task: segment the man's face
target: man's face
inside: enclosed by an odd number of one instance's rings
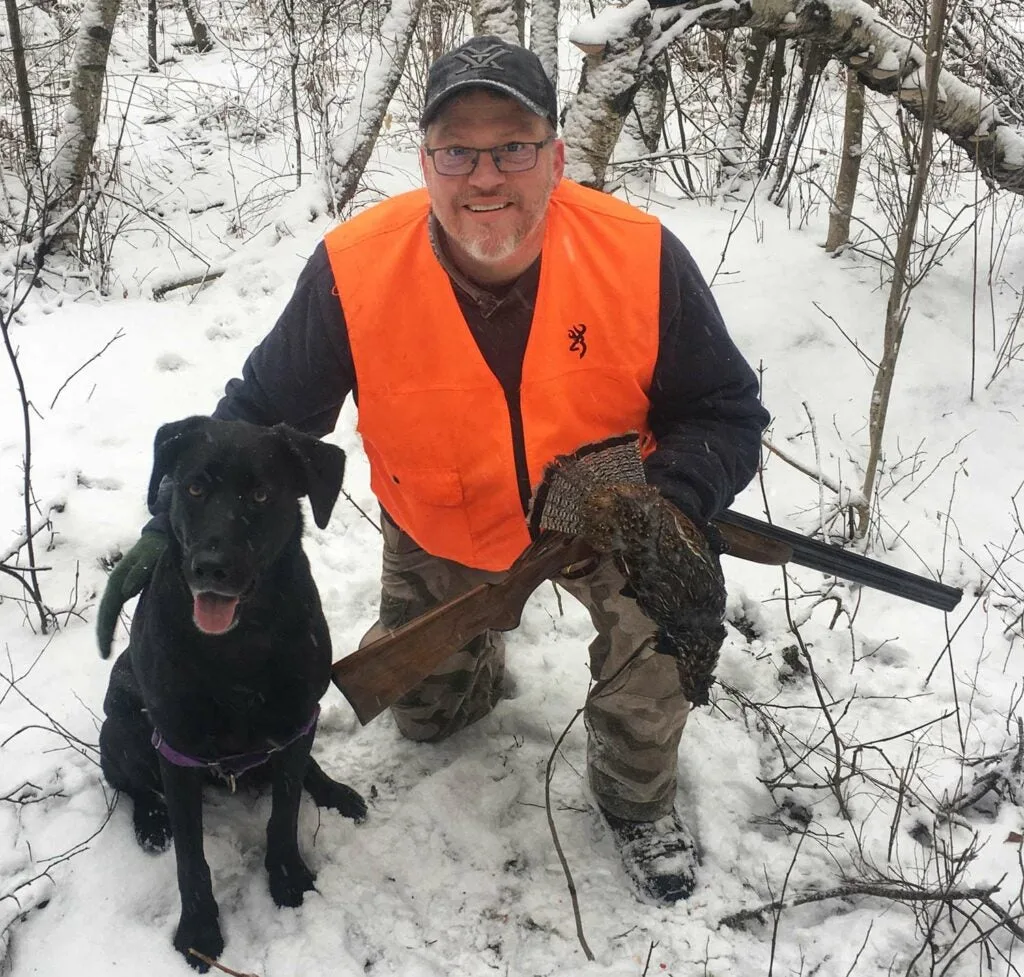
[[[512,99],[479,88],[453,98],[427,128],[424,147],[420,149],[421,165],[433,212],[443,228],[454,260],[470,277],[485,284],[513,280],[534,261],[541,248],[547,203],[564,170],[564,144],[556,139],[539,149],[536,167],[525,172],[501,173],[488,153],[481,154],[473,173],[461,176],[439,175],[425,149],[456,147],[480,149],[520,142],[539,142],[551,135],[547,122]]]

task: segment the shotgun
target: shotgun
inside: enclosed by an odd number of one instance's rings
[[[546,580],[597,555],[583,539],[546,529],[532,542],[500,582],[481,584],[460,596],[433,609],[333,664],[332,680],[350,704],[364,726],[437,669],[455,651],[486,630],[510,631],[519,625],[522,611],[531,594]],[[731,556],[768,565],[782,565],[790,562],[946,611],[954,610],[963,593],[958,589],[726,509],[713,521]]]

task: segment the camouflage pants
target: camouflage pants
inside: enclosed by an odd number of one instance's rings
[[[672,810],[675,795],[678,746],[689,709],[673,659],[654,651],[654,626],[631,599],[620,594],[625,581],[611,560],[600,560],[593,570],[573,579],[558,577],[556,582],[587,607],[597,633],[590,646],[590,666],[593,683],[583,712],[588,733],[588,777],[599,806],[613,815],[631,820],[655,820]],[[486,632],[453,654],[436,672],[396,703],[391,711],[403,736],[420,741],[439,741],[486,715],[502,696],[504,669],[504,639],[499,632]],[[440,603],[481,583],[499,580],[503,574],[472,569],[428,554],[385,517],[380,619],[363,639],[363,645]]]

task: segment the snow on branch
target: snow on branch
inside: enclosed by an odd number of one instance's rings
[[[921,46],[902,35],[863,0],[692,0],[643,14],[639,5],[647,7],[647,0],[636,0],[623,8],[616,8],[576,27],[570,38],[588,54],[587,72],[611,69],[641,73],[669,44],[695,25],[710,29],[729,29],[744,25],[774,38],[808,39],[822,46],[830,57],[854,69],[867,88],[894,96],[910,112],[919,118],[923,112],[925,54]],[[1024,195],[1024,134],[1001,117],[993,97],[942,68],[939,77],[939,102],[935,115],[935,127],[966,151],[972,162],[993,185]],[[624,31],[636,31],[644,24],[642,61],[623,70],[618,49]],[[620,96],[629,88],[620,81],[617,92]]]
[[[337,211],[343,208],[354,194],[372,150],[389,105],[403,73],[408,52],[424,0],[394,0],[378,36],[372,41],[362,83],[345,112],[341,130],[333,142],[328,178]]]
[[[570,33],[570,41],[585,53],[586,60],[580,89],[565,118],[563,136],[566,146],[566,176],[589,187],[603,188],[606,168],[643,73],[645,40],[652,31],[651,10],[648,0],[633,0],[623,8],[608,6],[593,20],[579,25]]]
[[[895,96],[912,114],[920,117],[923,111],[925,52],[919,45],[903,36],[863,0],[750,0],[748,25],[773,36],[808,38],[824,45],[830,56],[853,68],[868,88]],[[943,67],[938,78],[940,98],[935,115],[935,127],[966,151],[983,175],[999,186],[1017,193],[1024,193],[1024,135],[1001,119],[993,98],[980,89],[963,82]]]

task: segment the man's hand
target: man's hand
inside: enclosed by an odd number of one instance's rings
[[[139,594],[149,581],[157,562],[168,545],[168,538],[164,533],[155,531],[144,531],[139,540],[121,559],[114,567],[110,574],[100,603],[96,624],[97,640],[101,657],[105,659],[110,656],[113,636],[121,608],[129,600]]]

